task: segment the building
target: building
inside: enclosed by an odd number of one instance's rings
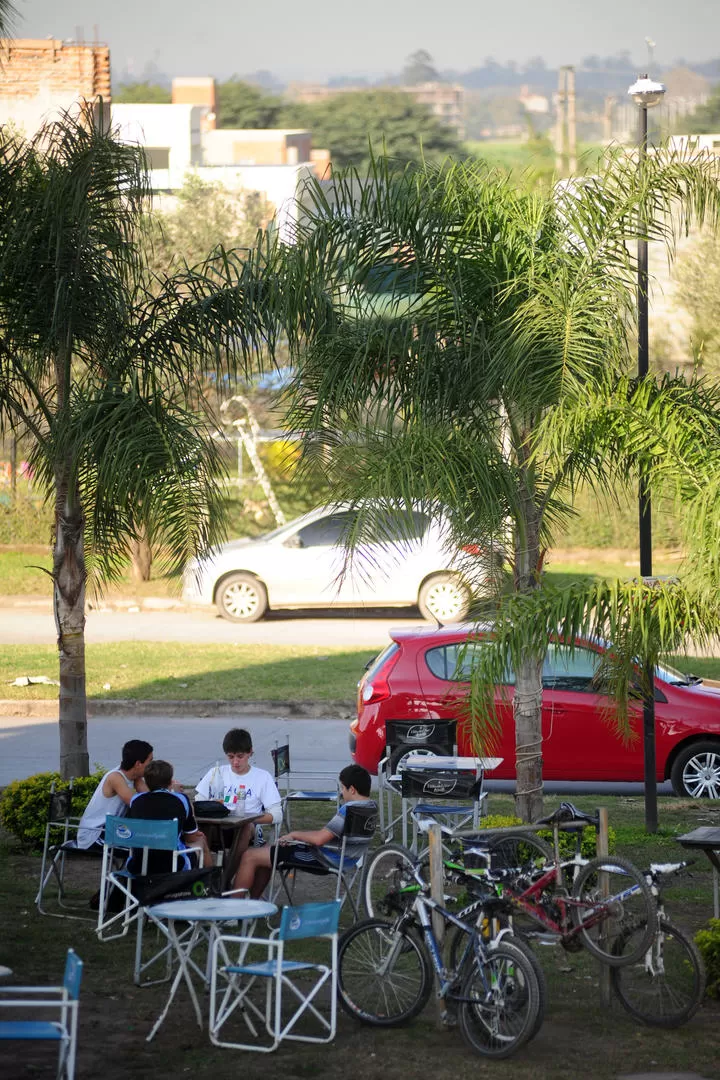
[[[438,81],[406,86],[398,85],[369,87],[361,85],[351,85],[339,87],[331,87],[321,84],[299,83],[290,83],[287,94],[290,99],[301,103],[312,104],[342,94],[373,90],[382,90],[410,94],[416,102],[425,106],[431,114],[441,122],[455,131],[459,138],[464,138],[464,90],[462,86]]]
[[[95,102],[99,97],[109,104],[111,99],[110,56],[109,47],[98,43],[86,44],[49,38],[45,39],[5,39],[0,46],[0,124],[11,123],[28,136],[32,136],[46,121],[56,119],[64,111],[78,106],[82,101]]]

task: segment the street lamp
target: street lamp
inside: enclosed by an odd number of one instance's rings
[[[657,808],[654,687],[654,672],[649,670],[650,691],[645,697],[643,708],[644,770],[645,794],[645,823],[647,832],[657,832]],[[641,215],[639,222],[637,256],[638,356],[637,364],[638,378],[642,379],[649,373],[648,311],[648,243],[645,222]],[[627,91],[640,110],[639,121],[638,167],[642,176],[647,156],[648,109],[662,102],[666,89],[663,84],[642,75]],[[652,579],[652,548],[651,501],[645,477],[641,475],[639,485],[639,528],[640,574],[643,579]]]

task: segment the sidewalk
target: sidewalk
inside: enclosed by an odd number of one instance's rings
[[[86,604],[86,612],[121,611],[125,612],[154,611],[188,611],[197,609],[183,602],[180,598],[166,597],[142,597],[130,598],[118,596],[109,596],[97,601],[88,600]],[[0,595],[0,609],[29,609],[52,613],[53,607],[52,596]]]
[[[269,714],[279,717],[295,718],[348,720],[355,718],[355,708],[352,701],[304,701],[270,700],[241,701],[225,700],[185,700],[91,699],[87,700],[87,714],[90,718],[125,715],[153,717],[163,716],[194,717],[208,717],[258,715]],[[33,719],[58,719],[58,699],[48,699],[28,701],[10,699],[0,699],[0,716]]]

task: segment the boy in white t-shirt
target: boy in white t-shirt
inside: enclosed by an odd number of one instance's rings
[[[241,857],[255,837],[256,825],[279,824],[282,818],[281,796],[270,773],[251,764],[250,759],[253,751],[251,734],[244,729],[230,729],[223,738],[223,750],[229,763],[214,767],[205,774],[196,787],[197,798],[221,801],[232,815],[247,817],[246,825],[236,831],[230,856],[230,862],[225,868],[224,879],[230,881],[236,870]]]

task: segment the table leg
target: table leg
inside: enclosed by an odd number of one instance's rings
[[[174,919],[168,921],[168,935],[178,958],[178,970],[172,983],[169,995],[164,1008],[146,1039],[148,1042],[152,1040],[166,1017],[181,981],[184,977],[187,984],[199,1027],[203,1028],[202,1015],[193,984],[188,963],[199,934],[199,924],[193,927],[193,931],[188,940],[187,948],[184,949],[177,935]]]

